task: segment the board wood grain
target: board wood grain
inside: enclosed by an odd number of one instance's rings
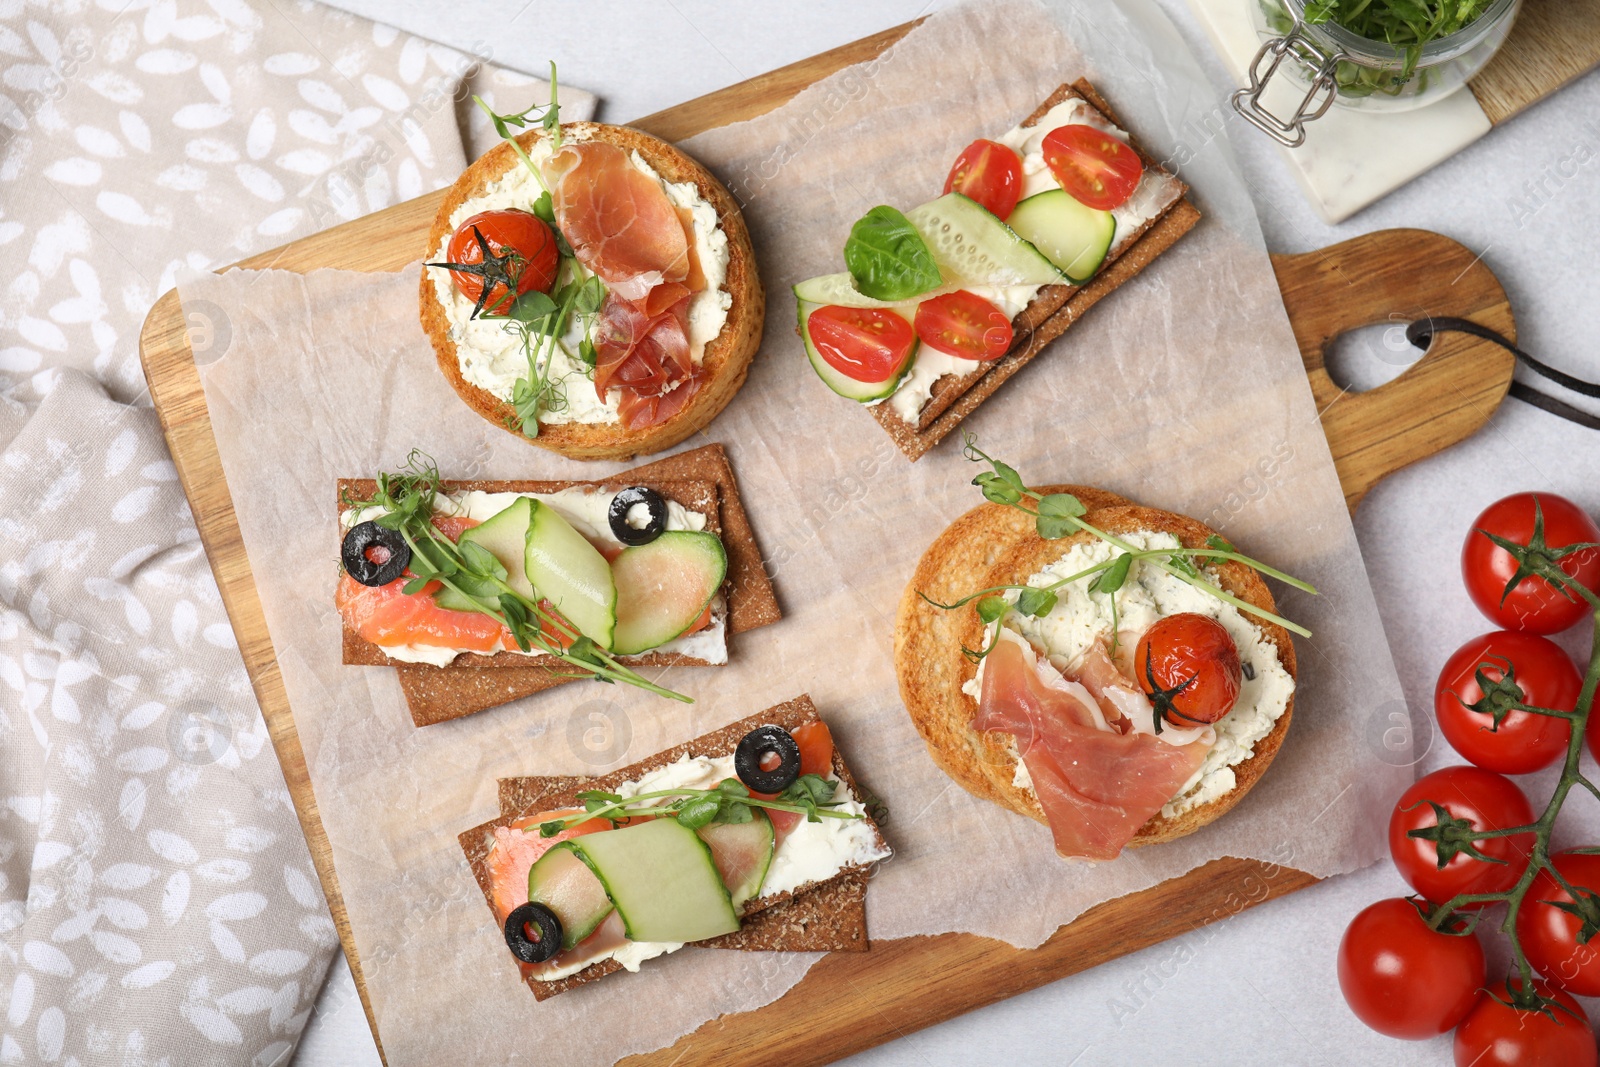
[[[1490,62],[1467,85],[1492,124],[1498,125],[1545,98],[1600,64],[1600,4],[1589,0],[1525,0],[1511,34]]]
[[[1222,858],[1165,884],[1092,908],[1035,951],[961,933],[876,943],[868,954],[830,954],[778,1002],[756,1011],[713,1020],[667,1049],[627,1059],[635,1067],[678,1064],[730,1065],[780,1060],[791,1067],[825,1063],[1186,932],[1314,882],[1303,872],[1254,861]],[[1514,323],[1504,292],[1488,268],[1466,248],[1438,234],[1409,230],[1374,233],[1315,252],[1272,257],[1349,506],[1388,473],[1460,441],[1486,422],[1509,387],[1514,361],[1501,348],[1460,334],[1446,334],[1394,381],[1362,394],[1341,389],[1325,370],[1324,351],[1334,336],[1361,326],[1433,315],[1465,316],[1514,337]],[[375,1038],[377,1031],[327,841],[215,443],[183,313],[174,290],[155,303],[141,332],[141,356],[150,390],[244,658]],[[441,191],[246,259],[232,268],[396,270],[420,257]],[[640,127],[677,139],[776,108],[817,78],[878,55],[911,27],[907,24],[641,120]]]

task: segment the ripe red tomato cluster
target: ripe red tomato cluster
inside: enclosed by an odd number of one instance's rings
[[[1339,947],[1338,976],[1345,999],[1358,1018],[1383,1035],[1424,1040],[1454,1030],[1454,1056],[1457,1067],[1596,1067],[1598,1050],[1586,1014],[1571,995],[1600,996],[1600,857],[1579,849],[1559,853],[1534,875],[1514,923],[1517,943],[1538,975],[1532,987],[1544,1000],[1543,1011],[1520,1006],[1521,980],[1488,982],[1483,947],[1466,917],[1498,903],[1486,898],[1515,888],[1530,867],[1535,832],[1506,833],[1536,821],[1527,796],[1506,774],[1527,774],[1566,758],[1572,741],[1569,721],[1521,709],[1517,705],[1571,712],[1578,704],[1583,678],[1564,650],[1544,637],[1575,625],[1591,613],[1587,601],[1518,568],[1518,560],[1494,538],[1532,548],[1590,590],[1600,590],[1600,548],[1560,553],[1571,545],[1600,542],[1600,527],[1574,503],[1555,495],[1522,493],[1498,501],[1480,514],[1462,549],[1463,578],[1474,603],[1501,629],[1467,641],[1445,664],[1434,691],[1439,730],[1467,763],[1426,774],[1401,795],[1391,815],[1387,836],[1395,865],[1417,896],[1378,901],[1354,917]],[[1586,741],[1600,759],[1600,721],[1590,718]],[[1439,906],[1454,901],[1453,912],[1434,922]]]

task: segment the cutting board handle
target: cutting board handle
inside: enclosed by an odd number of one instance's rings
[[[1354,509],[1368,490],[1389,473],[1465,439],[1488,421],[1509,389],[1516,361],[1510,353],[1489,341],[1459,333],[1437,333],[1425,354],[1393,380],[1363,393],[1339,387],[1324,366],[1328,345],[1340,335],[1365,326],[1388,323],[1401,325],[1434,315],[1471,319],[1515,341],[1515,324],[1505,291],[1481,258],[1456,241],[1426,230],[1392,229],[1367,234],[1312,252],[1272,256],[1272,261],[1349,508]]]

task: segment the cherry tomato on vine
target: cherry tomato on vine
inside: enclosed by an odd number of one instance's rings
[[[1444,665],[1435,687],[1435,711],[1442,733],[1459,754],[1481,768],[1506,774],[1524,774],[1543,768],[1565,756],[1572,725],[1565,719],[1517,710],[1506,711],[1497,726],[1489,709],[1504,709],[1515,703],[1566,711],[1574,709],[1583,681],[1567,653],[1545,637],[1514,631],[1497,631],[1476,637],[1461,646]],[[1476,679],[1480,669],[1490,683],[1488,696]]]
[[[484,211],[469,217],[453,233],[447,249],[450,263],[480,265],[484,260],[483,250],[477,238],[479,232],[489,247],[491,259],[513,254],[504,265],[506,278],[515,278],[517,296],[535,290],[547,293],[555,281],[559,262],[559,251],[552,231],[544,221],[531,213],[514,209]],[[457,288],[468,300],[478,301],[483,292],[485,277],[454,269],[451,274]],[[509,306],[504,300],[506,285],[504,281],[493,282],[485,308],[504,315]]]
[[[1338,950],[1337,969],[1340,988],[1353,1013],[1368,1027],[1387,1036],[1408,1040],[1425,1040],[1449,1031],[1474,1007],[1485,980],[1485,957],[1480,940],[1472,933],[1456,935],[1430,929],[1416,903],[1403,897],[1378,901],[1357,914],[1346,930]]]
[[[1013,324],[1000,308],[983,298],[964,289],[922,300],[915,313],[915,328],[918,338],[929,347],[964,359],[986,361],[998,360],[1010,349],[1013,338]]]
[[[1555,905],[1573,903],[1573,897],[1544,869],[1536,875],[1520,908],[1516,928],[1518,939],[1530,963],[1550,982],[1576,995],[1600,997],[1600,921],[1588,927],[1589,938],[1584,937],[1585,920]],[[1566,851],[1550,858],[1566,882],[1579,892],[1593,918],[1600,919],[1600,856]]]
[[[1224,627],[1214,619],[1197,613],[1181,613],[1160,618],[1140,639],[1135,650],[1135,675],[1144,691],[1165,714],[1165,722],[1181,728],[1213,723],[1222,718],[1236,703],[1242,683],[1242,668],[1236,645]]]
[[[1043,138],[1041,150],[1047,165],[1059,183],[1071,196],[1090,208],[1108,211],[1120,206],[1132,196],[1142,176],[1143,164],[1137,152],[1119,138],[1090,125],[1074,124],[1056,128]]]
[[[1456,1030],[1453,1050],[1456,1067],[1597,1067],[1596,1041],[1583,1008],[1569,995],[1535,978],[1532,988],[1558,1002],[1544,1011],[1522,1011],[1507,1003],[1508,993],[1504,985],[1483,995]],[[1513,979],[1514,988],[1521,989],[1520,979]]]
[[[903,371],[915,348],[917,338],[909,321],[893,311],[880,308],[857,308],[829,305],[814,310],[806,324],[813,344],[824,360],[837,371],[854,380],[869,383],[886,382]]]
[[[1022,161],[1016,152],[1007,146],[991,140],[980,139],[967,146],[958,156],[944,184],[944,193],[957,192],[974,200],[1002,220],[1008,218],[1019,200],[1023,185]]]
[[[1572,544],[1600,542],[1600,526],[1574,502],[1550,493],[1519,493],[1494,502],[1478,516],[1462,548],[1462,571],[1469,595],[1486,617],[1503,628],[1548,635],[1570,628],[1592,612],[1586,601],[1557,588],[1541,576],[1525,576],[1507,593],[1507,586],[1519,571],[1515,558],[1479,531],[1485,531],[1524,547],[1531,545],[1548,559]],[[1556,560],[1561,570],[1592,590],[1600,590],[1600,549],[1584,549]]]
[[[1471,841],[1469,832],[1510,828],[1533,823],[1533,812],[1526,797],[1516,785],[1502,775],[1470,766],[1451,766],[1422,777],[1401,795],[1391,816],[1388,829],[1389,851],[1401,876],[1419,893],[1437,905],[1461,894],[1499,893],[1512,888],[1526,868],[1535,838],[1533,832]],[[1440,823],[1429,801],[1443,807],[1453,841],[1446,844],[1447,861],[1441,869],[1438,861],[1441,853],[1433,840],[1408,836],[1411,830],[1435,828]],[[1471,855],[1474,850],[1489,860]]]

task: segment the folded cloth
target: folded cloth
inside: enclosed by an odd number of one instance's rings
[[[145,313],[181,269],[206,270],[448,184],[495,136],[469,99],[476,92],[503,113],[549,97],[547,83],[495,66],[489,43],[462,53],[326,7],[241,0],[162,0],[103,14],[90,5],[5,5],[0,14],[0,349],[0,901],[0,1063],[286,1063],[311,1009],[338,940],[156,419],[146,400],[136,343]],[[563,118],[590,118],[594,97],[562,87]]]

